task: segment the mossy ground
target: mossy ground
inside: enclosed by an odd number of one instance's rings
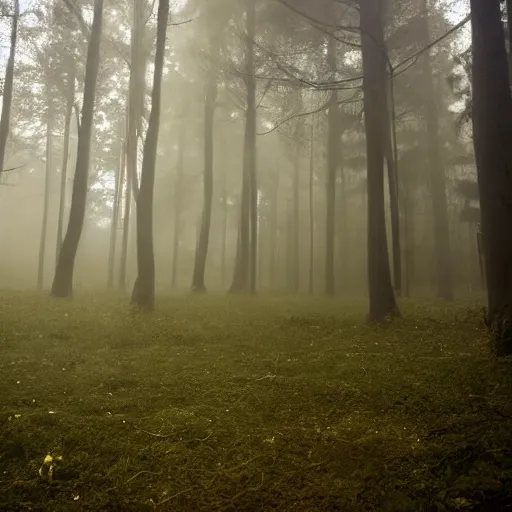
[[[154,314],[131,312],[125,298],[88,295],[64,302],[44,296],[7,292],[0,294],[0,510],[77,511],[208,511],[231,510],[356,511],[505,510],[512,507],[512,364],[491,358],[478,306],[419,302],[401,303],[404,318],[383,326],[365,326],[365,304],[317,299],[250,298],[186,295],[161,299]],[[40,480],[38,471],[46,454],[63,457],[52,484]]]

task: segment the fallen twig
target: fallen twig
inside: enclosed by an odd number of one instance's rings
[[[276,375],[273,375],[269,373],[269,374],[266,375],[262,377],[253,380],[256,381],[261,381],[265,379],[272,379],[276,378]]]
[[[162,473],[160,472],[153,472],[145,470],[142,470],[131,477],[124,483],[127,484],[132,481],[136,478],[142,474],[160,475]]]
[[[159,502],[157,505],[158,506],[168,502],[175,498],[192,490],[193,490],[193,487],[190,487],[175,494]]]

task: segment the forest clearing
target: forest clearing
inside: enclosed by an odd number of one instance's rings
[[[297,298],[178,295],[162,298],[157,313],[131,312],[118,297],[83,295],[72,301],[57,301],[38,294],[3,292],[0,297],[1,326],[0,441],[0,507],[1,511],[170,510],[271,510],[334,511],[505,510],[512,506],[512,375],[509,361],[492,359],[479,304],[456,303],[448,309],[440,302],[400,301],[405,318],[381,325],[365,324],[365,302]],[[38,474],[47,454],[58,458],[52,484]]]
[[[512,0],[0,0],[0,512],[270,511],[421,512],[512,510]]]

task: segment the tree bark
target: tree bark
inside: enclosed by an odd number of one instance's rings
[[[247,95],[246,141],[244,152],[247,153],[247,161],[250,186],[250,257],[249,284],[249,290],[252,294],[256,293],[256,283],[258,260],[257,262],[258,248],[258,197],[257,176],[256,153],[256,81],[254,77],[254,47],[256,24],[255,0],[248,0],[247,23],[247,75],[246,79]]]
[[[57,297],[67,297],[72,296],[73,275],[76,255],[84,223],[86,204],[90,155],[91,137],[92,132],[96,87],[99,63],[103,13],[103,0],[95,0],[94,13],[87,55],[82,115],[78,137],[77,161],[76,165],[69,221],[66,233],[59,256],[51,293]]]
[[[49,89],[48,92],[47,132],[46,143],[46,164],[43,206],[42,219],[42,223],[38,263],[38,273],[37,286],[38,290],[42,290],[44,282],[44,269],[46,246],[47,229],[51,179],[52,165],[52,141],[53,121],[52,100]]]
[[[145,85],[144,74],[145,70],[144,43],[144,12],[142,0],[133,0],[133,4],[130,61],[130,73],[128,97],[128,115],[127,138],[127,173],[131,176],[130,181],[136,201],[139,189],[137,169],[138,155],[138,139],[137,135],[141,125],[141,119],[143,112],[143,100],[145,92]]]
[[[428,157],[430,170],[430,184],[431,188],[434,223],[434,232],[437,278],[437,292],[439,297],[448,300],[453,300],[453,282],[451,256],[445,171],[442,159],[439,135],[439,124],[438,109],[431,63],[430,52],[427,51],[421,58],[422,59],[425,93],[425,117],[427,128]],[[422,0],[424,41],[425,45],[430,42],[428,23],[428,9],[427,0]]]
[[[269,263],[269,274],[271,286],[275,288],[278,281],[278,272],[277,265],[279,261],[279,196],[280,180],[279,167],[277,167],[274,172],[274,177],[271,197],[270,200],[271,205],[270,222],[270,237],[269,248],[270,252]]]
[[[512,137],[512,107],[505,42],[501,17],[499,0],[471,0],[473,56],[472,86],[473,94],[473,136],[480,194],[481,220],[487,282],[488,304],[488,320],[496,353],[500,355],[512,355],[512,231],[509,226],[512,215],[512,150],[510,144]]]
[[[175,185],[175,200],[173,236],[173,248],[171,282],[172,287],[176,287],[179,258],[179,247],[181,232],[181,222],[183,198],[183,185],[184,163],[184,155],[186,139],[186,130],[183,126],[180,131],[180,137],[178,151],[178,157],[176,178]]]
[[[241,212],[239,230],[240,241],[237,245],[237,251],[233,281],[230,289],[230,293],[240,293],[255,292],[257,260],[257,216],[256,149],[256,88],[254,72],[255,0],[247,0],[246,33],[245,80],[247,96],[247,104],[245,128],[243,173],[241,205]]]
[[[228,224],[227,223],[228,218],[227,216],[228,212],[227,207],[227,188],[226,177],[227,173],[225,163],[224,165],[223,171],[222,196],[222,229],[221,252],[221,286],[223,289],[225,285],[226,265],[227,235]]]
[[[131,183],[132,178],[127,168],[126,173],[126,178],[123,219],[123,236],[122,240],[120,264],[119,279],[119,287],[122,291],[126,290],[127,265],[128,255],[128,250],[130,227],[132,196],[133,191]]]
[[[395,105],[394,96],[394,77],[390,77],[389,82],[389,98],[388,107],[385,112],[389,113],[386,119],[387,138],[386,149],[386,160],[390,207],[392,246],[393,278],[393,284],[396,293],[400,296],[402,289],[402,269],[401,252],[400,229],[400,216],[398,186],[398,171],[396,131]]]
[[[56,250],[56,262],[58,262],[60,252],[62,244],[65,205],[66,201],[67,179],[67,173],[69,158],[69,154],[71,123],[75,101],[75,83],[76,65],[73,57],[69,56],[68,63],[68,86],[66,102],[66,111],[64,123],[64,128],[63,151],[61,172],[58,220]],[[77,124],[77,132],[78,130],[78,122]]]
[[[337,94],[334,90],[331,94],[330,105],[328,111],[328,130],[327,153],[328,166],[326,184],[326,231],[325,274],[325,294],[328,296],[334,296],[335,292],[335,275],[334,262],[335,244],[336,178],[339,162],[338,154],[339,134]],[[337,70],[336,55],[336,44],[334,38],[328,37],[328,51],[327,56],[329,68],[334,79]]]
[[[169,12],[169,0],[159,0],[157,23],[157,35],[151,108],[147,132],[145,140],[140,187],[137,202],[137,263],[138,273],[132,295],[132,305],[143,310],[153,310],[155,305],[155,268],[153,238],[153,203],[156,159],[160,120],[161,86],[163,71],[167,27]]]
[[[296,147],[294,148],[293,167],[293,189],[292,194],[290,228],[290,250],[288,263],[290,271],[290,284],[289,289],[290,293],[295,294],[299,293],[300,251],[300,241],[299,237],[300,221],[300,199],[299,195],[300,187],[300,162],[299,129],[296,132]]]
[[[384,182],[384,154],[387,139],[385,121],[387,117],[386,80],[386,58],[384,45],[382,0],[360,0],[361,37],[362,41],[364,109],[367,155],[368,207],[368,277],[370,301],[369,320],[379,322],[384,321],[388,318],[399,314],[391,283],[385,221]]]
[[[310,132],[310,151],[309,174],[309,242],[310,240],[309,249],[309,294],[314,295],[314,117],[311,121]]]
[[[204,110],[205,119],[204,124],[204,201],[199,238],[196,249],[192,286],[192,290],[196,292],[206,292],[205,277],[206,264],[208,252],[211,224],[214,181],[213,175],[214,157],[214,118],[216,105],[217,91],[217,69],[218,41],[216,37],[210,36],[210,45],[213,51],[213,57],[210,67],[207,80]]]
[[[11,111],[13,91],[13,87],[16,47],[18,32],[18,23],[20,12],[19,0],[14,0],[14,10],[11,28],[10,51],[7,63],[4,84],[2,103],[2,111],[0,121],[0,177],[5,169],[5,157],[8,135],[9,137]]]
[[[111,289],[114,287],[115,259],[117,243],[117,235],[120,209],[125,170],[125,159],[126,153],[124,140],[120,146],[119,166],[115,174],[115,184],[113,208],[111,220],[110,245],[109,250],[109,259],[108,266],[107,287]]]

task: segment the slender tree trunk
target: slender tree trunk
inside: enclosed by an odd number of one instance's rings
[[[269,273],[271,285],[275,288],[278,278],[277,264],[279,260],[278,254],[279,238],[279,188],[280,184],[279,167],[274,172],[274,179],[273,190],[270,201],[271,203],[271,216],[270,227],[271,237],[269,245],[270,252],[269,265]]]
[[[512,102],[499,0],[471,0],[473,45],[473,123],[474,143],[480,194],[483,246],[485,257],[488,299],[488,320],[495,348],[497,355],[512,355],[512,231],[509,226],[512,215],[512,149],[510,145],[512,138]]]
[[[309,249],[309,294],[314,295],[314,141],[314,117],[311,122],[310,131],[310,151],[309,174],[309,242],[310,240]]]
[[[293,160],[293,192],[291,206],[291,215],[289,228],[290,230],[290,248],[288,261],[290,273],[290,282],[289,291],[293,294],[299,293],[300,251],[300,241],[299,237],[300,221],[300,200],[299,196],[300,186],[300,165],[299,142],[296,141],[295,153]],[[295,137],[299,137],[298,132]]]
[[[402,289],[402,269],[401,254],[400,231],[400,216],[399,205],[397,161],[396,121],[395,114],[394,89],[394,77],[389,80],[389,105],[385,112],[390,112],[386,119],[387,140],[385,149],[389,194],[391,225],[392,249],[393,277],[393,282],[395,293],[400,296]]]
[[[119,217],[124,179],[125,169],[125,159],[126,153],[124,140],[120,146],[119,166],[116,172],[113,208],[111,220],[111,230],[110,237],[109,258],[108,267],[107,288],[114,288],[115,260],[117,241],[117,237]]]
[[[196,250],[193,275],[192,290],[196,292],[206,292],[205,277],[205,273],[209,242],[211,225],[212,207],[214,180],[213,176],[214,156],[214,122],[215,106],[217,95],[217,73],[216,69],[217,65],[218,45],[217,38],[210,36],[210,45],[213,50],[214,57],[211,63],[206,88],[204,111],[205,118],[204,123],[204,201],[200,232]]]
[[[239,231],[240,240],[237,246],[237,253],[233,281],[230,289],[230,293],[254,292],[256,283],[257,249],[257,207],[256,172],[256,106],[254,68],[255,5],[253,0],[247,0],[246,36],[245,79],[247,94],[247,103],[244,146],[244,155],[240,222]]]
[[[512,0],[506,0],[507,27],[507,32],[508,38],[507,36],[508,48],[508,60],[509,78],[512,82]]]
[[[251,230],[250,239],[250,260],[249,283],[249,290],[252,294],[256,293],[256,282],[258,259],[258,193],[257,180],[256,149],[256,81],[254,77],[254,47],[256,23],[255,0],[248,0],[247,23],[247,75],[246,79],[247,93],[246,144],[245,151],[247,154],[247,161],[250,185],[250,226]]]
[[[130,176],[130,181],[136,202],[139,189],[137,170],[138,154],[138,140],[137,133],[141,126],[141,122],[145,84],[144,76],[145,68],[144,45],[144,4],[142,0],[133,0],[131,43],[130,60],[130,73],[128,97],[128,115],[127,138],[127,172]]]
[[[38,263],[38,272],[37,287],[40,291],[43,289],[44,279],[44,269],[46,246],[47,229],[51,179],[52,165],[52,143],[53,121],[53,117],[52,100],[50,91],[48,90],[47,134],[46,141],[46,166],[44,192],[44,197],[42,217],[42,225],[40,241],[40,245]]]
[[[384,183],[384,155],[387,138],[385,122],[387,117],[386,80],[386,60],[384,46],[382,0],[360,0],[360,9],[363,69],[364,112],[367,153],[368,197],[368,275],[370,302],[369,321],[383,321],[398,314],[398,308],[395,299],[391,282],[385,220]]]
[[[132,296],[132,304],[141,310],[154,310],[155,300],[155,270],[153,236],[153,204],[156,158],[160,119],[161,88],[166,40],[166,34],[169,12],[169,0],[159,0],[157,23],[157,32],[156,51],[154,67],[154,77],[151,106],[151,110],[144,147],[141,180],[137,202],[137,263],[138,273]]]
[[[7,63],[4,83],[2,103],[2,111],[0,119],[0,177],[5,169],[5,157],[6,149],[10,128],[10,120],[13,90],[14,70],[17,38],[18,32],[18,23],[20,11],[19,0],[14,0],[14,11],[12,19],[10,45],[10,51]]]
[[[222,209],[223,207],[222,217],[222,221],[221,262],[221,284],[222,290],[225,286],[226,266],[226,260],[227,238],[227,201],[226,168],[226,164],[223,167]]]
[[[68,297],[72,295],[73,275],[76,255],[84,223],[86,204],[91,140],[97,77],[98,73],[100,44],[102,28],[103,8],[103,0],[95,0],[94,13],[87,55],[82,116],[78,137],[77,161],[76,165],[69,221],[66,233],[59,256],[51,293],[57,297]]]
[[[176,178],[175,185],[175,201],[173,237],[173,247],[172,266],[171,283],[173,288],[176,287],[179,258],[179,248],[181,233],[181,224],[183,197],[183,185],[184,163],[184,155],[186,139],[186,130],[183,126],[180,132],[180,137],[178,151],[178,157]]]
[[[120,264],[119,279],[119,287],[122,291],[126,291],[127,266],[130,225],[131,212],[132,196],[133,192],[131,182],[132,178],[127,168],[126,173],[126,177],[123,219],[123,236],[122,240]]]
[[[73,114],[75,99],[75,79],[76,67],[74,59],[70,56],[68,60],[68,86],[66,102],[66,111],[64,123],[64,130],[63,151],[61,172],[59,205],[56,248],[56,262],[58,262],[60,252],[62,244],[64,217],[66,199],[67,181],[67,172],[70,153],[69,149],[70,143],[71,121]],[[77,132],[78,130],[78,122],[77,124]]]
[[[338,201],[337,199],[338,213],[338,228],[337,233],[338,237],[338,257],[340,268],[338,289],[341,291],[347,286],[347,259],[348,255],[347,240],[347,204],[346,181],[345,171],[343,167],[343,160],[340,155],[339,177],[340,175]]]
[[[337,101],[338,97],[334,90],[331,94],[330,105],[328,111],[328,129],[327,156],[328,164],[326,186],[326,246],[325,259],[325,292],[327,296],[334,296],[335,292],[335,273],[334,264],[335,242],[335,228],[336,176],[339,162],[338,158],[339,144],[339,121]],[[330,37],[328,40],[328,54],[327,54],[329,69],[334,77],[337,69],[336,56],[336,44],[334,39]]]
[[[433,204],[434,232],[437,278],[437,292],[439,297],[448,300],[453,300],[453,284],[449,229],[448,209],[447,205],[445,172],[442,160],[439,136],[439,125],[438,110],[432,70],[430,53],[426,52],[422,58],[423,85],[425,89],[425,101],[424,108],[427,132],[428,155],[430,171],[430,182]],[[425,45],[430,42],[428,24],[428,12],[427,0],[421,0],[423,15],[423,36]]]

